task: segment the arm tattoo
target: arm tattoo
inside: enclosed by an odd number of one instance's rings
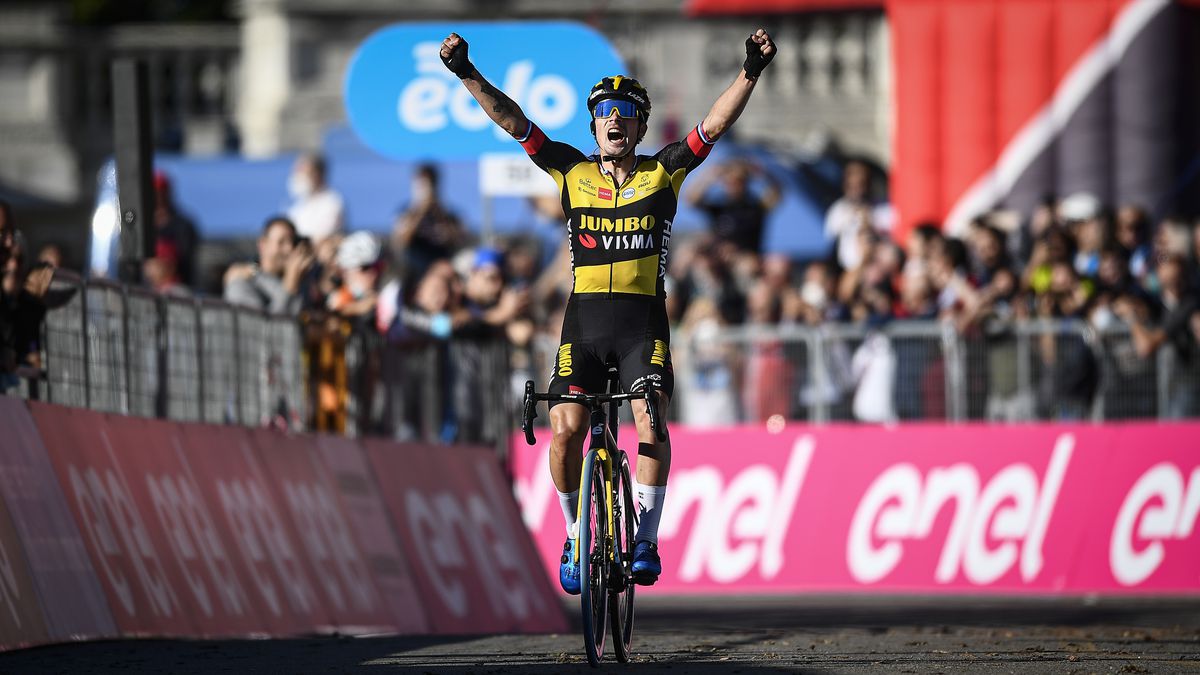
[[[492,111],[501,115],[508,116],[515,114],[515,104],[502,92],[486,81],[481,85],[481,93],[490,97],[493,99]]]

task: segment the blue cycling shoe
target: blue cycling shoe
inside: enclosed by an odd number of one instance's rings
[[[577,540],[569,537],[564,544],[563,553],[560,559],[560,585],[565,592],[572,595],[579,595],[581,591],[580,574],[579,566],[574,554]]]
[[[641,585],[653,585],[661,573],[661,562],[657,550],[657,544],[649,541],[638,541],[635,546],[631,569],[634,583]]]

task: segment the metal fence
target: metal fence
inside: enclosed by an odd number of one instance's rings
[[[490,332],[446,341],[410,331],[399,338],[381,335],[374,327],[327,315],[277,316],[208,299],[163,296],[109,282],[58,273],[47,299],[48,311],[42,339],[42,373],[22,391],[51,402],[123,414],[253,426],[270,425],[357,435],[384,435],[395,439],[486,444],[504,453],[516,416],[522,382],[531,378],[544,388],[557,345],[545,337],[520,350]],[[965,334],[938,322],[895,321],[877,330],[849,324],[700,327],[676,333],[672,349],[677,389],[669,417],[696,426],[798,420],[813,422],[1107,420],[1200,417],[1200,364],[1179,359],[1170,344],[1143,358],[1123,325],[1099,330],[1082,321],[1037,321],[994,324]]]
[[[57,273],[50,293],[42,343],[44,377],[42,398],[51,402],[116,413],[190,421],[260,425],[275,422],[293,426],[304,417],[299,327],[294,318],[270,315],[209,300],[158,295],[104,280],[84,280],[66,273]]]
[[[1200,364],[1181,361],[1168,344],[1147,358],[1139,357],[1128,329],[1119,325],[1101,331],[1079,320],[998,323],[961,334],[951,324],[897,320],[877,330],[849,324],[706,327],[676,333],[672,347],[676,385],[671,417],[690,425],[713,426],[743,422],[795,421],[826,422],[968,421],[1105,420],[1200,417]],[[537,374],[550,373],[555,346],[546,340],[538,345]]]
[[[297,317],[273,315],[211,299],[165,296],[103,280],[88,280],[59,271],[46,300],[48,308],[41,344],[43,368],[38,378],[24,382],[23,394],[51,402],[109,412],[186,421],[281,427],[359,435],[385,435],[396,439],[485,444],[505,452],[513,418],[507,342],[486,335],[444,341],[407,332],[403,340],[388,340],[371,325],[360,325],[343,318],[321,313]]]

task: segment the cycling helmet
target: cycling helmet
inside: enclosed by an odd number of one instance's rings
[[[631,102],[638,108],[643,122],[647,121],[651,110],[651,102],[647,91],[636,79],[621,75],[606,77],[594,85],[588,96],[587,103],[589,112],[594,114],[596,104],[603,100],[612,99],[619,99]]]

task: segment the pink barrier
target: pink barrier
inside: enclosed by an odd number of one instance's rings
[[[26,560],[37,590],[37,594],[21,595],[22,601],[36,605],[39,597],[45,618],[45,631],[22,641],[3,640],[4,646],[13,646],[19,642],[114,637],[118,632],[79,531],[72,516],[32,417],[23,401],[0,396],[0,477],[0,495],[16,529],[16,543],[10,548],[5,538],[6,552],[11,559]],[[24,556],[18,555],[17,545],[23,548]]]
[[[830,427],[818,429],[795,426],[774,434],[758,427],[708,431],[672,430],[673,460],[666,508],[659,532],[665,572],[652,592],[721,593],[808,591],[855,591],[981,593],[1200,593],[1200,536],[1196,528],[1200,507],[1200,423],[1179,424],[979,426]],[[555,573],[564,534],[561,512],[546,470],[547,431],[536,448],[514,438],[518,498],[548,571]],[[622,447],[636,447],[636,439],[623,436]]]
[[[333,436],[317,436],[316,441],[319,455],[331,478],[360,548],[364,555],[397,631],[406,634],[422,634],[430,631],[408,560],[403,553],[362,447],[352,440]]]
[[[380,481],[380,488],[409,557],[426,612],[435,633],[496,632],[560,632],[567,629],[565,618],[547,578],[538,571],[537,556],[522,525],[515,505],[491,451],[424,447],[398,448],[395,444],[377,440],[366,440],[367,453],[376,475],[389,477]]]
[[[253,432],[262,466],[271,477],[270,483],[277,501],[287,513],[294,533],[322,596],[323,604],[330,609],[341,631],[359,633],[392,631],[391,618],[352,533],[340,502],[335,497],[331,481],[316,456],[316,449],[310,437],[287,436],[266,430]]]
[[[122,636],[282,636],[320,632],[474,633],[566,630],[566,622],[491,451],[416,447],[373,441],[370,455],[355,441],[119,416],[0,398],[0,560],[0,650],[68,639]]]

